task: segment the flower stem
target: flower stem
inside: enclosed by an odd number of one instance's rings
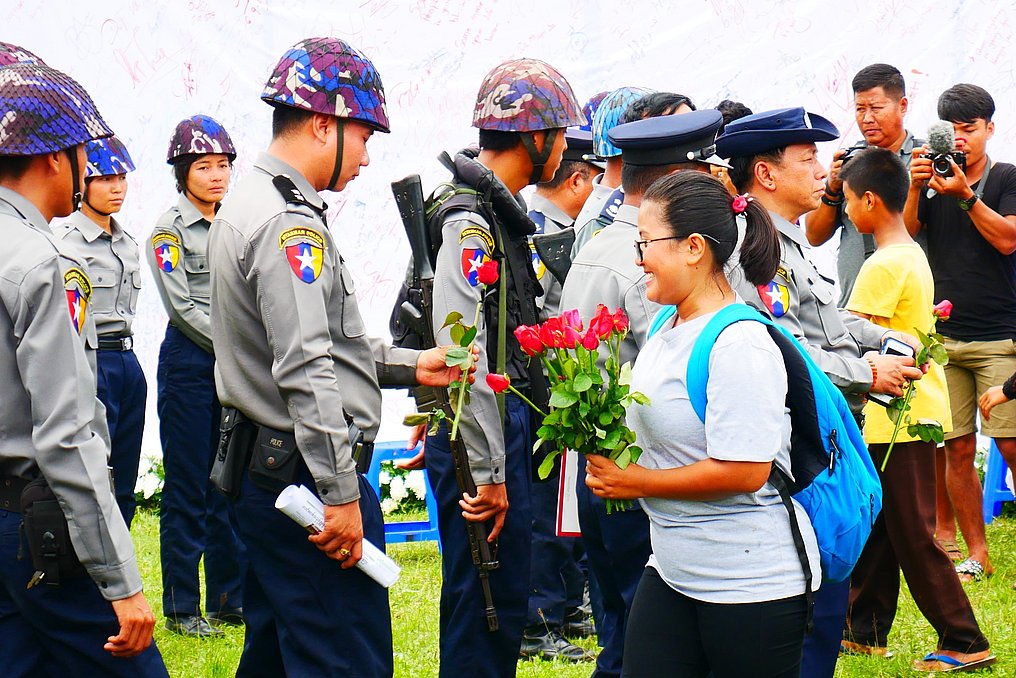
[[[904,416],[910,409],[910,402],[915,390],[915,382],[910,380],[905,396],[903,406],[896,421],[893,433],[887,451],[880,469],[880,471],[884,473],[891,453],[902,425]]]
[[[514,387],[509,384],[508,386],[508,390],[521,399],[530,407],[544,417],[548,415],[538,407],[528,398],[520,392]]]
[[[458,397],[456,403],[456,409],[449,438],[453,441],[457,439],[458,428],[464,403],[465,397],[469,384],[469,369],[462,370],[462,377],[458,392]],[[483,305],[483,296],[481,293],[481,299],[477,306],[474,316],[474,320],[473,327],[477,327],[479,322],[480,313]],[[473,359],[473,348],[475,344],[475,338],[470,343],[467,349],[471,364]]]

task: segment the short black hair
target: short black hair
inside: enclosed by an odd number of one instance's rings
[[[17,180],[21,178],[28,170],[32,156],[0,156],[0,179]]]
[[[876,147],[869,147],[854,156],[840,171],[840,178],[856,195],[862,195],[868,191],[879,197],[888,210],[894,213],[902,213],[906,202],[910,183],[907,168],[897,154],[887,149]]]
[[[668,92],[655,92],[643,96],[631,103],[623,113],[618,124],[622,124],[653,117],[658,117],[671,114],[682,105],[687,105],[692,111],[697,110],[691,99],[686,95]]]
[[[173,162],[172,167],[178,193],[185,194],[187,187],[187,180],[191,166],[202,157],[209,154],[184,154],[176,157]],[[233,162],[227,154],[227,159],[232,168]]]
[[[754,177],[754,168],[757,163],[763,161],[781,164],[786,147],[781,147],[751,156],[734,157],[728,160],[732,168],[728,171],[728,176],[736,189],[743,193],[750,190]]]
[[[701,171],[708,166],[697,162],[682,162],[673,164],[654,166],[636,166],[626,163],[622,163],[621,178],[621,184],[625,194],[634,197],[642,196],[655,181],[678,170],[695,171]]]
[[[479,148],[497,152],[511,150],[521,143],[520,133],[516,132],[511,132],[479,129]]]
[[[275,139],[285,136],[293,132],[300,126],[313,116],[313,112],[288,106],[278,105],[273,107],[272,124],[272,138]]]
[[[733,121],[752,114],[754,112],[743,103],[727,99],[720,102],[715,108],[722,116],[722,124],[716,135],[722,134],[726,125]]]
[[[600,170],[587,162],[576,160],[562,160],[558,168],[553,177],[549,181],[538,183],[537,186],[549,189],[556,189],[561,185],[576,172],[581,173],[586,179],[590,179],[590,174],[599,173]]]
[[[878,87],[882,88],[886,95],[897,100],[902,99],[906,94],[904,78],[898,69],[888,64],[876,63],[861,69],[854,77],[852,81],[852,89],[855,94]]]
[[[984,88],[968,83],[961,83],[953,86],[943,92],[938,99],[937,111],[940,119],[952,122],[961,122],[970,123],[980,119],[990,122],[995,112],[995,104],[993,98]]]

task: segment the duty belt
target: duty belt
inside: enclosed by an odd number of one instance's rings
[[[29,480],[24,478],[8,476],[9,477],[0,477],[0,510],[4,510],[10,512],[21,513],[21,496],[23,491]]]
[[[129,351],[133,350],[133,336],[100,336],[98,339],[98,346],[99,350]]]

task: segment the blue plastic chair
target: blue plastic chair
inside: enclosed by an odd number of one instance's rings
[[[994,518],[1000,514],[1003,502],[1012,501],[1016,498],[1006,485],[1007,465],[993,439],[989,448],[984,477],[983,498],[983,512],[985,524],[990,524]]]
[[[428,520],[421,521],[385,522],[385,544],[423,541],[437,541],[440,549],[440,539],[438,529],[438,511],[436,502],[426,469],[424,469],[426,484],[426,495],[425,499]],[[376,444],[371,464],[365,476],[379,498],[381,493],[379,477],[382,463],[411,458],[417,453],[418,449],[406,450],[406,442],[385,442]]]

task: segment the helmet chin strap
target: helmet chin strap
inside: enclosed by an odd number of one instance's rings
[[[71,212],[77,211],[82,201],[82,194],[80,190],[81,181],[76,146],[65,150],[65,154],[67,155],[70,165],[72,177],[72,208]]]
[[[544,129],[545,135],[544,142],[542,151],[537,150],[535,142],[535,132],[525,133],[521,135],[521,141],[528,153],[533,165],[533,169],[529,181],[530,184],[536,184],[541,180],[546,163],[549,158],[555,144],[557,136],[560,132],[560,129]]]
[[[334,187],[340,176],[342,165],[342,160],[344,136],[344,125],[342,119],[336,118],[337,127],[336,132],[337,137],[336,142],[336,152],[334,166],[332,175],[326,190],[334,190]]]

